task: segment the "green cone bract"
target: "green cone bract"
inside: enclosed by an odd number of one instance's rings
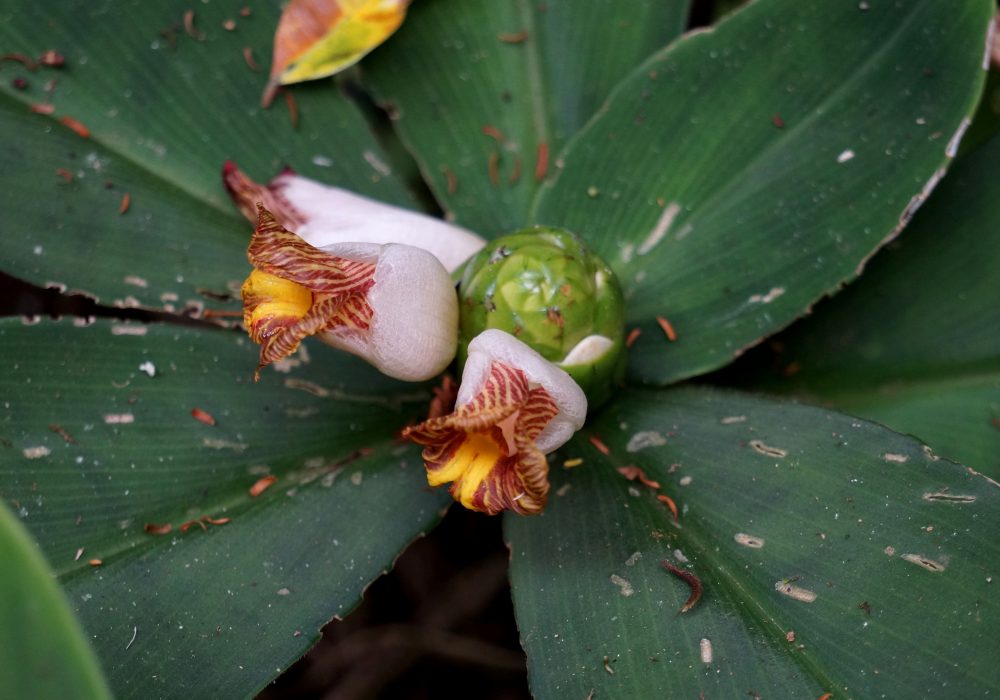
[[[459,361],[464,364],[466,347],[471,340],[484,330],[494,328],[508,332],[566,371],[586,392],[591,410],[607,399],[624,374],[624,307],[621,289],[612,270],[573,234],[556,228],[536,227],[495,239],[468,262],[459,284],[460,318]]]

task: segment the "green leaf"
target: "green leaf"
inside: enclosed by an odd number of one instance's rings
[[[797,370],[790,379],[766,380],[769,388],[824,402],[916,435],[931,444],[936,451],[1000,478],[1000,306],[997,302],[996,274],[1000,266],[1000,187],[996,165],[1000,157],[1000,135],[990,141],[960,160],[902,237],[872,261],[864,276],[832,301],[821,306],[815,316],[792,328],[782,339],[783,362]]]
[[[0,578],[0,675],[3,679],[5,695],[13,698],[54,699],[73,698],[90,699],[111,698],[94,656],[43,558],[25,530],[7,508],[0,504],[0,558],[5,564]]]
[[[173,2],[119,2],[97,6],[61,0],[40,5],[22,2],[0,22],[0,44],[31,57],[53,48],[65,56],[66,66],[30,72],[8,60],[0,68],[0,199],[6,218],[0,251],[6,271],[37,283],[56,282],[97,295],[103,302],[180,308],[214,300],[249,270],[243,251],[252,228],[238,213],[221,185],[222,163],[231,158],[256,179],[265,181],[287,165],[308,176],[393,203],[405,203],[406,193],[396,177],[386,173],[385,158],[357,109],[327,81],[293,90],[301,123],[293,129],[283,99],[266,111],[258,106],[279,11],[278,3],[263,3],[244,19],[235,5]],[[64,117],[71,117],[91,130],[86,140],[59,122]],[[244,62],[243,49],[250,48],[263,72],[253,73]],[[48,102],[56,108],[51,116],[30,113],[28,106]],[[193,14],[196,39],[185,32],[182,19],[189,9]],[[20,74],[30,83],[26,91],[13,88],[11,78]],[[127,213],[118,214],[125,193],[131,198]],[[225,19],[237,21],[235,32],[222,28]],[[62,168],[74,178],[69,184],[56,172]]]
[[[760,1],[732,15],[711,31],[689,35],[643,65],[614,92],[605,109],[565,148],[558,177],[540,192],[534,216],[536,223],[567,227],[584,237],[618,273],[626,292],[630,321],[643,331],[631,353],[632,376],[643,381],[664,384],[723,366],[744,350],[806,312],[815,301],[857,274],[871,252],[901,229],[938,180],[955,149],[982,88],[984,45],[994,3],[982,0],[954,5],[925,0],[890,3]],[[678,341],[668,344],[654,317],[665,316],[676,330]]]
[[[522,229],[528,222],[528,209],[538,185],[535,176],[540,144],[547,145],[550,173],[561,145],[593,115],[614,86],[634,67],[681,32],[685,26],[690,0],[595,0],[585,3],[538,3],[527,0],[500,2],[493,0],[424,0],[411,6],[405,23],[384,48],[367,59],[363,67],[367,80],[395,117],[396,128],[415,156],[439,201],[460,223],[487,237]],[[495,183],[491,177],[491,159],[495,159]],[[483,130],[498,130],[491,136]]]
[[[8,501],[20,503],[22,520],[44,549],[96,648],[117,697],[229,697],[253,694],[313,644],[326,620],[349,611],[371,580],[387,569],[403,546],[435,523],[449,496],[428,490],[417,449],[394,442],[395,430],[423,413],[428,391],[388,380],[359,362],[315,343],[283,372],[267,370],[257,385],[251,379],[258,349],[241,334],[156,326],[122,326],[101,322],[79,329],[65,322],[27,327],[9,321],[0,326],[3,459],[0,468],[0,490]],[[248,490],[267,473],[278,481],[256,498]],[[231,522],[195,524],[182,533],[181,524],[205,516]],[[145,526],[172,525],[169,534],[149,534]]]
[[[928,697],[943,688],[962,698],[988,695],[1000,690],[1000,672],[995,659],[995,622],[1000,612],[993,579],[1000,552],[994,534],[1000,525],[1000,491],[997,484],[929,453],[920,443],[873,424],[814,408],[701,388],[628,392],[560,453],[563,458],[583,458],[583,464],[567,472],[553,459],[553,498],[539,518],[507,518],[505,525],[512,549],[512,589],[533,691],[537,697],[723,697],[815,698],[830,692],[835,697]],[[677,525],[651,488],[624,479],[614,468],[638,465],[681,509]],[[664,559],[699,576],[705,593],[691,611],[677,614],[689,595],[689,586],[660,567]],[[611,452],[606,457],[587,442],[587,434],[598,435]]]

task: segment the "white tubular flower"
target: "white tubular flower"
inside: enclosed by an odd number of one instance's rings
[[[468,508],[493,515],[507,509],[524,515],[540,513],[546,504],[549,488],[547,454],[561,446],[584,424],[587,408],[587,397],[574,380],[565,372],[508,333],[494,329],[485,331],[471,341],[454,412],[448,415],[430,419],[403,432],[404,436],[424,446],[423,456],[430,486],[451,482],[452,496]]]
[[[251,338],[261,346],[258,370],[294,352],[305,337],[314,335],[331,345],[361,357],[388,376],[407,381],[421,381],[439,374],[451,361],[456,353],[458,314],[456,294],[448,272],[428,251],[402,244],[337,243],[320,250],[280,225],[265,207],[259,206],[258,223],[247,252],[254,269],[243,285],[244,321]]]
[[[485,245],[485,240],[463,228],[426,215],[378,202],[356,194],[311,180],[287,170],[274,178],[265,186],[252,181],[230,160],[223,167],[223,181],[230,195],[245,216],[254,223],[257,219],[256,203],[262,203],[282,226],[294,231],[309,244],[323,249],[333,244],[362,242],[378,244],[401,243],[423,249],[434,255],[449,272],[453,272]]]

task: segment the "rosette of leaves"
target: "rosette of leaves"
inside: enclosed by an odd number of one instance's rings
[[[994,656],[998,414],[1000,338],[993,277],[998,255],[994,95],[976,119],[977,145],[952,162],[983,91],[992,3],[756,1],[706,30],[685,35],[687,2],[547,3],[421,0],[391,39],[363,60],[355,77],[297,86],[266,111],[257,106],[279,7],[255,4],[248,13],[215,3],[18,4],[4,12],[0,98],[4,272],[32,284],[96,296],[100,319],[3,319],[0,493],[44,554],[66,600],[49,590],[6,634],[0,665],[18,688],[52,675],[43,652],[13,657],[55,624],[79,674],[56,677],[53,694],[98,697],[103,691],[95,661],[117,697],[237,697],[255,693],[307,650],[329,618],[346,614],[409,541],[436,524],[449,496],[426,490],[417,450],[393,441],[400,427],[423,417],[432,392],[382,379],[358,363],[313,346],[253,386],[254,346],[218,321],[238,309],[233,283],[245,277],[246,227],[217,180],[221,163],[234,157],[260,181],[287,163],[305,175],[388,202],[418,208],[417,176],[450,217],[487,237],[541,224],[573,230],[608,263],[623,283],[630,346],[628,383],[552,461],[554,497],[543,516],[507,519],[512,589],[532,691],[538,697],[738,697],[930,697],[943,688],[969,698],[1000,691]],[[763,363],[701,379],[790,325]],[[390,110],[392,134],[374,137],[359,89]],[[689,585],[660,567],[661,559],[700,577],[701,602],[679,616]],[[25,590],[39,574],[36,566],[4,568],[3,590]],[[804,397],[806,404],[751,393],[761,389]],[[1,597],[0,617],[12,619],[16,597]],[[84,629],[82,637],[65,622],[65,601]],[[152,310],[156,323],[124,323]]]

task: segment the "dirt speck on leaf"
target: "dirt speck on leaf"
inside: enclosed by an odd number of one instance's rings
[[[779,580],[774,585],[775,590],[784,595],[799,601],[807,603],[811,603],[816,600],[817,595],[814,591],[797,586],[787,580]]]
[[[759,440],[753,440],[748,443],[754,450],[761,454],[772,457],[783,458],[787,456],[788,452],[787,450],[781,448],[770,446]]]
[[[624,597],[631,597],[634,593],[634,589],[632,585],[628,580],[621,577],[616,574],[611,574],[610,581],[620,588],[620,594]]]
[[[939,573],[944,572],[947,568],[945,563],[928,558],[921,554],[911,554],[903,554],[901,558],[906,561],[932,572]]]
[[[764,547],[765,543],[764,538],[757,537],[749,534],[740,532],[734,536],[734,540],[739,544],[746,547],[754,549],[760,549]]]
[[[699,650],[701,662],[705,664],[710,664],[713,659],[713,650],[711,641],[706,638],[702,638],[699,643]]]
[[[658,447],[667,444],[667,440],[663,435],[656,431],[639,431],[630,438],[625,450],[630,453],[634,453],[650,447]]]

